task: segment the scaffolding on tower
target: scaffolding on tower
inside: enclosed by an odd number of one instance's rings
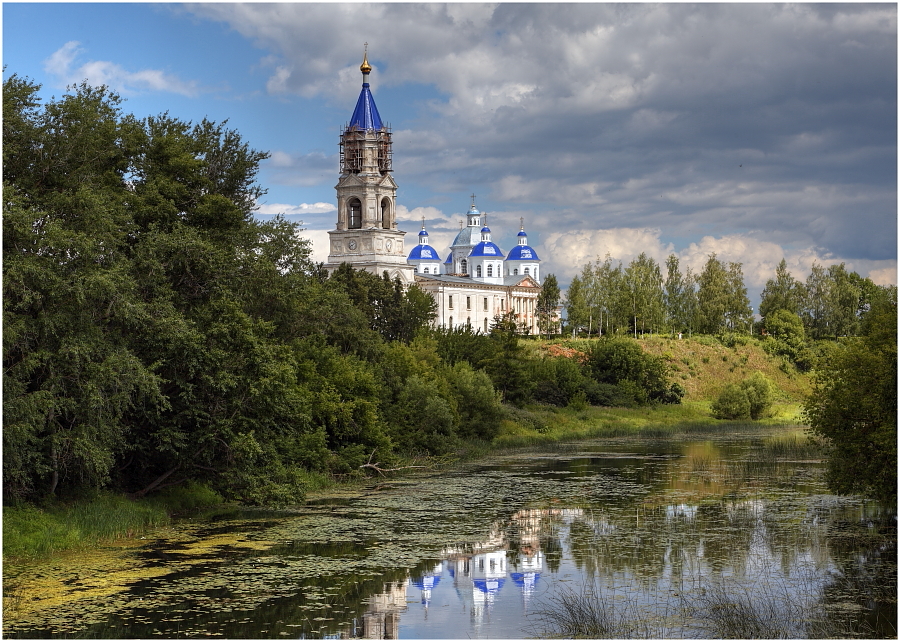
[[[387,124],[379,130],[364,130],[355,126],[345,125],[343,134],[340,139],[340,169],[342,173],[358,173],[363,170],[364,158],[364,150],[368,141],[374,141],[370,136],[374,137],[377,167],[380,173],[384,174],[392,171],[392,130]]]

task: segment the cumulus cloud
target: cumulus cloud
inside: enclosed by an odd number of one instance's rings
[[[331,203],[322,202],[312,203],[313,204],[302,203],[298,205],[294,205],[275,203],[267,204],[259,204],[255,214],[265,216],[283,215],[287,217],[291,217],[314,214],[322,214],[331,212],[337,209],[335,205]]]
[[[106,61],[89,61],[77,66],[75,61],[84,50],[77,41],[69,41],[44,61],[44,69],[57,79],[58,84],[65,86],[85,81],[94,86],[104,85],[123,95],[145,92],[165,92],[179,94],[190,97],[195,97],[201,92],[197,81],[185,81],[159,70],[149,69],[129,71],[114,62]]]

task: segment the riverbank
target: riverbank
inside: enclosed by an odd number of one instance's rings
[[[153,529],[168,525],[174,519],[195,514],[199,511],[224,506],[223,499],[205,486],[195,484],[184,487],[173,487],[148,498],[135,501],[120,495],[106,493],[69,503],[50,504],[46,506],[3,506],[3,554],[5,564],[44,559],[64,551],[96,547],[139,537]],[[630,435],[651,438],[670,436],[682,432],[725,432],[753,425],[780,425],[796,427],[800,419],[798,403],[790,401],[777,403],[770,418],[757,422],[725,422],[712,419],[707,400],[679,404],[632,408],[587,407],[583,408],[539,406],[524,408],[506,407],[500,433],[492,442],[474,441],[465,442],[453,457],[429,461],[407,459],[394,466],[402,469],[390,474],[394,477],[402,475],[406,465],[424,465],[438,470],[463,460],[472,460],[509,449],[538,448],[569,441]],[[323,476],[311,478],[310,492],[320,496],[342,489],[353,490],[368,479],[361,476],[334,480]]]

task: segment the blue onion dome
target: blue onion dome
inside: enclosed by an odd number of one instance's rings
[[[536,252],[527,243],[527,235],[524,229],[524,222],[521,218],[521,224],[520,231],[517,236],[518,240],[517,245],[510,250],[507,261],[540,261]]]
[[[468,257],[488,257],[501,258],[505,256],[497,245],[491,241],[483,241],[474,246]]]
[[[428,244],[428,234],[425,228],[425,220],[423,216],[422,223],[422,228],[418,235],[419,237],[418,245],[413,248],[408,256],[408,260],[441,261],[438,252]]]
[[[447,265],[452,265],[452,259],[453,255],[452,250],[448,255],[448,256],[445,262],[443,262]]]
[[[517,245],[510,250],[506,260],[509,261],[540,261],[540,260],[536,252],[529,245]]]
[[[440,261],[439,254],[432,246],[425,244],[419,244],[412,249],[408,257],[408,260]]]

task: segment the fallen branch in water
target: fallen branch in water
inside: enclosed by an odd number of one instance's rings
[[[385,472],[391,472],[405,469],[422,468],[430,468],[430,466],[418,465],[403,466],[399,467],[385,469],[380,467],[380,462],[371,463],[375,453],[374,449],[372,454],[371,454],[367,463],[358,467],[361,468],[370,468],[376,471],[383,476]]]

